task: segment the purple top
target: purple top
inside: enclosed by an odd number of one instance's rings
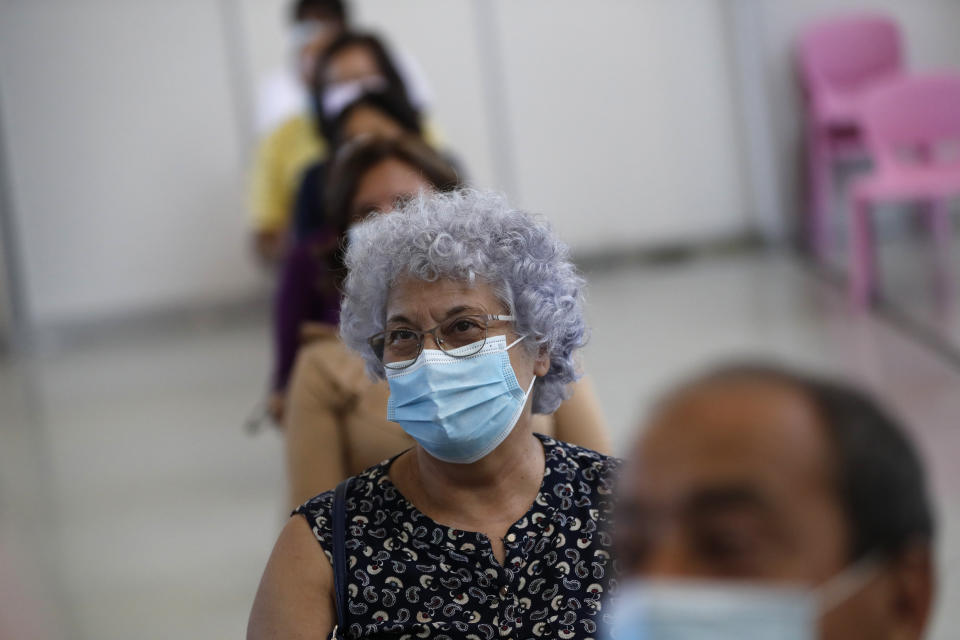
[[[330,271],[329,262],[338,245],[339,238],[327,229],[320,229],[294,244],[289,250],[281,267],[274,305],[274,342],[275,356],[272,386],[273,391],[280,391],[286,388],[294,365],[300,341],[300,329],[305,322],[325,323],[336,326],[339,322],[340,296],[336,275]]]

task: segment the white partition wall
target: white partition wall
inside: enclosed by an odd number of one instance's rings
[[[730,59],[725,39],[724,8],[721,2],[697,0],[627,0],[587,3],[576,0],[527,2],[495,1],[505,64],[505,92],[514,140],[509,140],[516,158],[518,192],[524,205],[548,213],[577,250],[588,251],[679,242],[694,242],[745,231],[748,221],[745,215]]]
[[[5,1],[0,26],[0,75],[3,123],[11,180],[11,200],[17,220],[27,298],[39,323],[61,323],[184,305],[217,303],[251,291],[257,278],[245,250],[241,157],[224,40],[222,16],[216,0],[162,2],[91,0]]]

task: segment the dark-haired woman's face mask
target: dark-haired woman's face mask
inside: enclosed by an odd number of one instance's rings
[[[388,88],[388,83],[374,55],[367,48],[360,46],[351,46],[336,53],[329,61],[325,70],[322,108],[324,117],[333,120],[350,104],[366,93],[384,91]]]
[[[360,79],[340,82],[327,86],[324,91],[322,108],[324,117],[330,120],[336,119],[344,110],[348,106],[366,94],[385,91],[389,83],[381,76],[375,75]]]

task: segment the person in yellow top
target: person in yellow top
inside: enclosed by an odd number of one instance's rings
[[[257,151],[250,181],[250,207],[253,215],[254,247],[256,254],[267,264],[276,263],[283,255],[297,190],[304,170],[327,157],[332,151],[328,134],[329,124],[343,107],[367,90],[397,91],[420,112],[429,105],[430,92],[422,72],[414,60],[402,53],[389,52],[380,39],[369,34],[350,33],[347,28],[346,8],[342,0],[298,0],[294,6],[295,38],[297,43],[298,71],[300,82],[310,95],[310,108],[287,118],[266,136]],[[428,142],[434,143],[438,136],[428,135]]]
[[[255,156],[251,174],[249,195],[252,218],[254,250],[259,257],[270,264],[280,258],[293,199],[303,168],[327,155],[326,142],[317,134],[315,122],[309,113],[302,112],[290,116],[272,130],[261,142]],[[292,8],[293,33],[298,77],[304,88],[309,89],[312,85],[316,74],[317,62],[334,41],[347,30],[347,8],[343,0],[296,0]]]
[[[297,114],[284,122],[263,141],[257,153],[251,181],[251,206],[253,213],[254,239],[256,254],[267,263],[274,263],[281,257],[295,195],[304,169],[327,155],[327,144],[317,134],[313,120],[307,114]]]

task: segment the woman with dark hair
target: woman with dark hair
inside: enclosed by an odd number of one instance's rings
[[[458,175],[445,159],[418,139],[407,137],[388,139],[381,137],[364,137],[352,141],[340,149],[329,174],[330,187],[327,192],[328,223],[331,227],[345,233],[352,224],[360,221],[372,212],[390,210],[398,199],[417,193],[410,188],[412,181],[404,181],[397,170],[402,166],[406,172],[414,171],[422,180],[421,188],[448,191],[461,185]]]
[[[312,89],[312,100],[317,117],[316,122],[321,136],[331,141],[336,129],[335,122],[346,106],[362,94],[374,92],[386,94],[393,102],[408,105],[419,120],[419,109],[412,103],[405,83],[384,43],[374,34],[346,32],[332,43],[318,63]]]
[[[351,103],[345,105],[330,125],[330,142],[335,150],[347,141],[359,136],[370,135],[387,138],[395,138],[405,134],[420,137],[422,132],[418,114],[410,105],[393,94],[377,92],[359,94]],[[317,161],[303,172],[293,211],[292,233],[294,242],[301,241],[326,225],[326,201],[325,190],[328,183],[328,161]]]

